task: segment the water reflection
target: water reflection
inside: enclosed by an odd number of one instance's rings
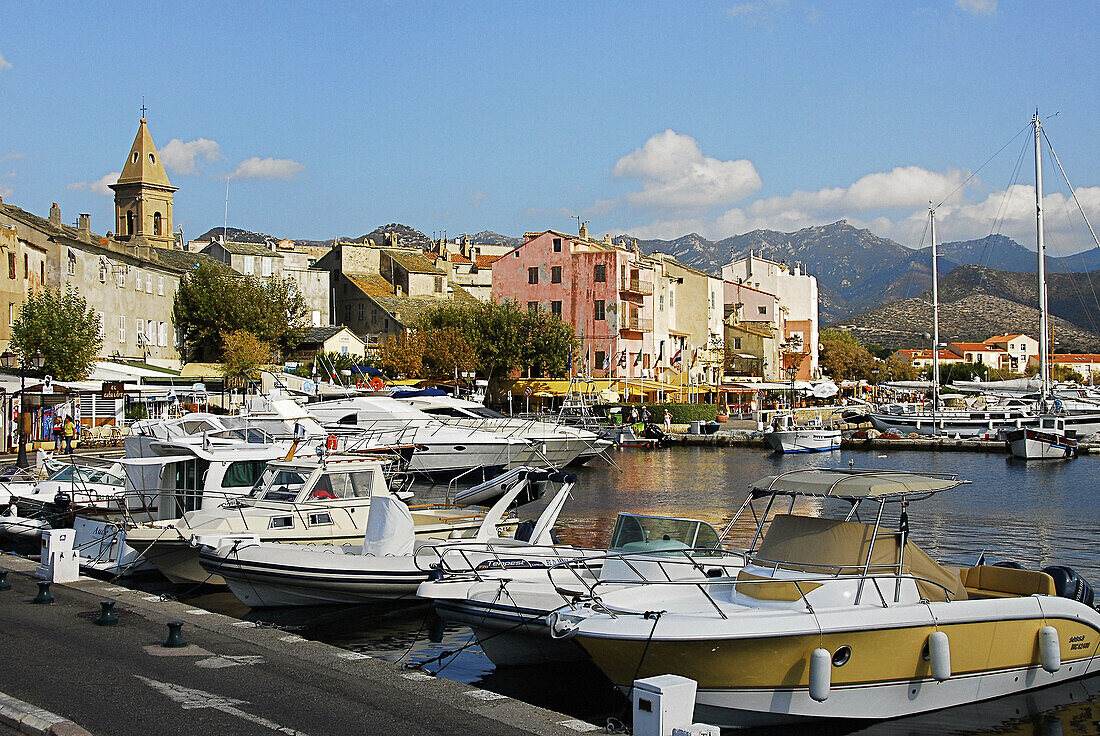
[[[564,542],[597,547],[607,546],[616,514],[622,510],[659,515],[692,516],[722,527],[746,498],[748,482],[764,476],[803,467],[847,466],[956,473],[974,483],[912,505],[910,512],[913,539],[932,556],[947,562],[970,565],[983,550],[990,557],[1014,560],[1033,570],[1052,563],[1071,565],[1094,584],[1100,583],[1100,529],[1092,515],[1096,509],[1093,458],[1038,464],[1014,463],[999,455],[941,452],[842,452],[827,456],[773,455],[756,448],[699,448],[617,452],[613,456],[618,468],[597,465],[579,469],[577,486],[556,527]],[[557,669],[538,667],[496,669],[480,650],[469,628],[439,624],[427,605],[418,603],[249,611],[230,594],[222,592],[189,598],[192,604],[268,625],[277,625],[305,636],[375,657],[419,667],[449,679],[472,684],[602,725],[608,717],[622,718],[630,712],[627,703],[595,668],[570,665]],[[871,724],[821,724],[780,731],[786,736],[793,732],[899,736],[942,734],[1090,735],[1100,733],[1100,676],[1069,684],[921,716]],[[834,505],[808,499],[796,511],[814,515]],[[752,527],[748,523],[733,534],[734,542],[749,543]],[[445,487],[420,490],[422,500],[444,498]],[[541,502],[524,508],[521,516],[533,519],[543,508]]]

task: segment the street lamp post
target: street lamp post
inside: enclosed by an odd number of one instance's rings
[[[30,358],[29,362],[20,355],[8,350],[0,355],[0,365],[8,369],[19,366],[21,379],[20,398],[21,403],[20,409],[18,433],[19,437],[19,444],[16,463],[17,467],[25,470],[29,468],[29,463],[26,451],[26,440],[25,427],[26,405],[24,396],[26,371],[28,366],[39,369],[44,365],[45,357],[37,350]]]

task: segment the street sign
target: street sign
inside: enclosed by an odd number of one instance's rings
[[[533,393],[533,389],[529,386],[524,389],[524,395],[528,397],[530,397]]]
[[[101,391],[101,398],[107,400],[123,398],[125,392],[124,381],[103,381]]]
[[[225,377],[225,385],[230,390],[240,390],[246,388],[247,384],[247,378],[243,375],[238,374],[234,375],[230,375]]]

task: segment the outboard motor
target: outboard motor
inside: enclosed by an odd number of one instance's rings
[[[1094,592],[1090,584],[1083,578],[1078,575],[1075,570],[1067,566],[1049,566],[1041,570],[1053,578],[1058,596],[1078,601],[1090,607],[1094,607]]]

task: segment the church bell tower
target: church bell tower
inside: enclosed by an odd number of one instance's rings
[[[178,189],[170,184],[167,174],[143,117],[140,122],[138,131],[117,183],[108,186],[115,192],[116,236],[118,240],[140,242],[143,238],[146,244],[164,248],[172,248],[174,244],[173,223],[173,193]]]

